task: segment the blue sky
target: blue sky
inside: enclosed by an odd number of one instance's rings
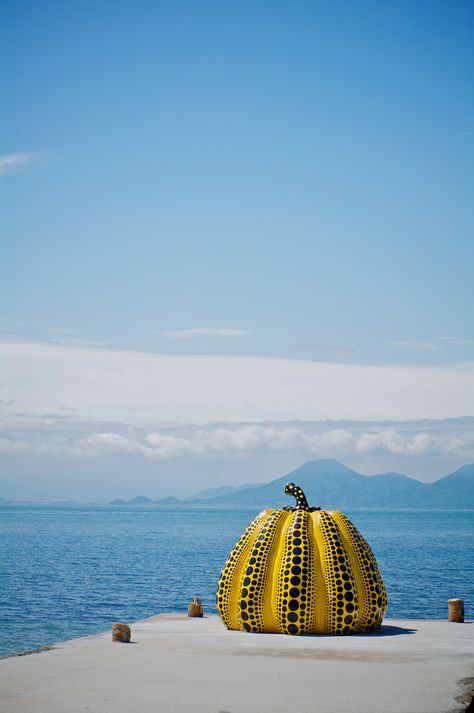
[[[302,360],[356,365],[441,366],[454,369],[474,361],[472,158],[473,126],[473,9],[469,2],[146,2],[42,3],[4,2],[1,63],[10,70],[2,76],[0,171],[2,258],[0,262],[0,337],[5,341],[28,342],[32,361],[44,342],[70,349],[213,355],[294,360],[294,374]],[[405,402],[402,418],[430,417],[431,411]],[[9,384],[0,384],[0,402],[8,403],[23,399]],[[471,412],[446,402],[446,417],[470,416]],[[390,403],[379,418],[392,418],[397,409]],[[339,416],[367,417],[344,407]],[[254,419],[273,417],[264,406]],[[304,417],[325,418],[324,408]],[[295,418],[292,408],[277,418]]]
[[[329,352],[295,346],[313,344],[344,346],[354,350],[328,356],[366,363],[395,363],[471,359],[473,344],[436,343],[438,337],[472,340],[472,210],[469,205],[472,171],[472,8],[465,2],[329,3],[94,3],[74,7],[63,3],[6,2],[6,64],[11,68],[1,93],[9,98],[3,111],[2,154],[29,153],[38,158],[2,180],[4,241],[0,293],[3,319],[71,330],[81,338],[150,351],[258,354],[311,358],[327,357]],[[242,339],[202,338],[174,341],[158,333],[199,327],[232,328],[253,332]]]

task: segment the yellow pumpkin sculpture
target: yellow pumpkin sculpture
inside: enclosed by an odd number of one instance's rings
[[[250,632],[276,632],[288,634],[344,634],[368,632],[380,626],[387,604],[385,589],[371,548],[345,515],[339,512],[322,510],[317,507],[309,507],[303,491],[296,484],[290,483],[285,487],[285,493],[296,496],[296,507],[263,510],[250,524],[232,550],[220,576],[216,598],[219,615],[228,629],[243,630]]]

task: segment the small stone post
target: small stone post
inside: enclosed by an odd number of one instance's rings
[[[203,610],[200,597],[195,596],[191,601],[188,606],[188,617],[203,617]]]
[[[448,620],[451,622],[455,622],[464,623],[464,601],[461,599],[449,599],[448,602]]]
[[[115,622],[112,626],[112,640],[121,642],[126,643],[130,643],[131,637],[131,629],[127,624]]]

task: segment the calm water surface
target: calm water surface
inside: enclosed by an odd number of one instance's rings
[[[248,523],[256,514],[256,510],[156,510],[96,507],[0,506],[0,656],[108,629],[115,620],[131,622],[160,612],[185,611],[191,596],[200,594],[207,612],[215,612],[214,597],[216,582],[229,551]],[[465,600],[467,618],[474,618],[474,511],[362,511],[346,512],[372,546],[388,591],[389,605],[387,617],[446,618],[447,598],[460,597]]]

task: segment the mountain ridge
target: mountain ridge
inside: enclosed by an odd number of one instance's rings
[[[391,472],[365,476],[334,459],[310,460],[289,473],[263,484],[237,487],[223,486],[231,489],[214,497],[180,500],[171,496],[146,503],[151,506],[184,506],[246,508],[280,507],[291,504],[284,492],[284,486],[289,481],[294,481],[304,490],[309,503],[327,509],[345,508],[428,509],[474,509],[474,464],[468,464],[431,483],[424,483],[401,473]],[[140,497],[131,501],[119,503],[132,507],[134,500],[145,498]],[[219,489],[207,489],[209,493]],[[119,504],[116,500],[110,504]]]
[[[250,483],[245,485],[235,486],[226,485],[202,490],[196,493],[192,496],[185,499],[190,501],[199,500],[208,500],[214,497],[218,497],[239,490],[249,489],[254,487],[258,487],[259,484]]]
[[[316,505],[324,509],[435,509],[474,510],[474,464],[467,464],[431,483],[424,483],[412,477],[396,472],[388,472],[365,476],[335,459],[319,459],[305,462],[295,469],[266,483],[237,486],[222,486],[203,490],[188,498],[179,499],[172,495],[156,500],[140,495],[129,500],[115,499],[106,505],[114,507],[149,508],[247,508],[251,509],[278,508],[293,504],[283,491],[287,482],[294,481],[303,488],[310,505]],[[15,501],[0,497],[0,506],[14,505],[41,504],[41,501]],[[43,504],[68,505],[94,505],[94,503],[80,503],[72,501],[42,501]],[[95,504],[104,506],[104,502]]]

